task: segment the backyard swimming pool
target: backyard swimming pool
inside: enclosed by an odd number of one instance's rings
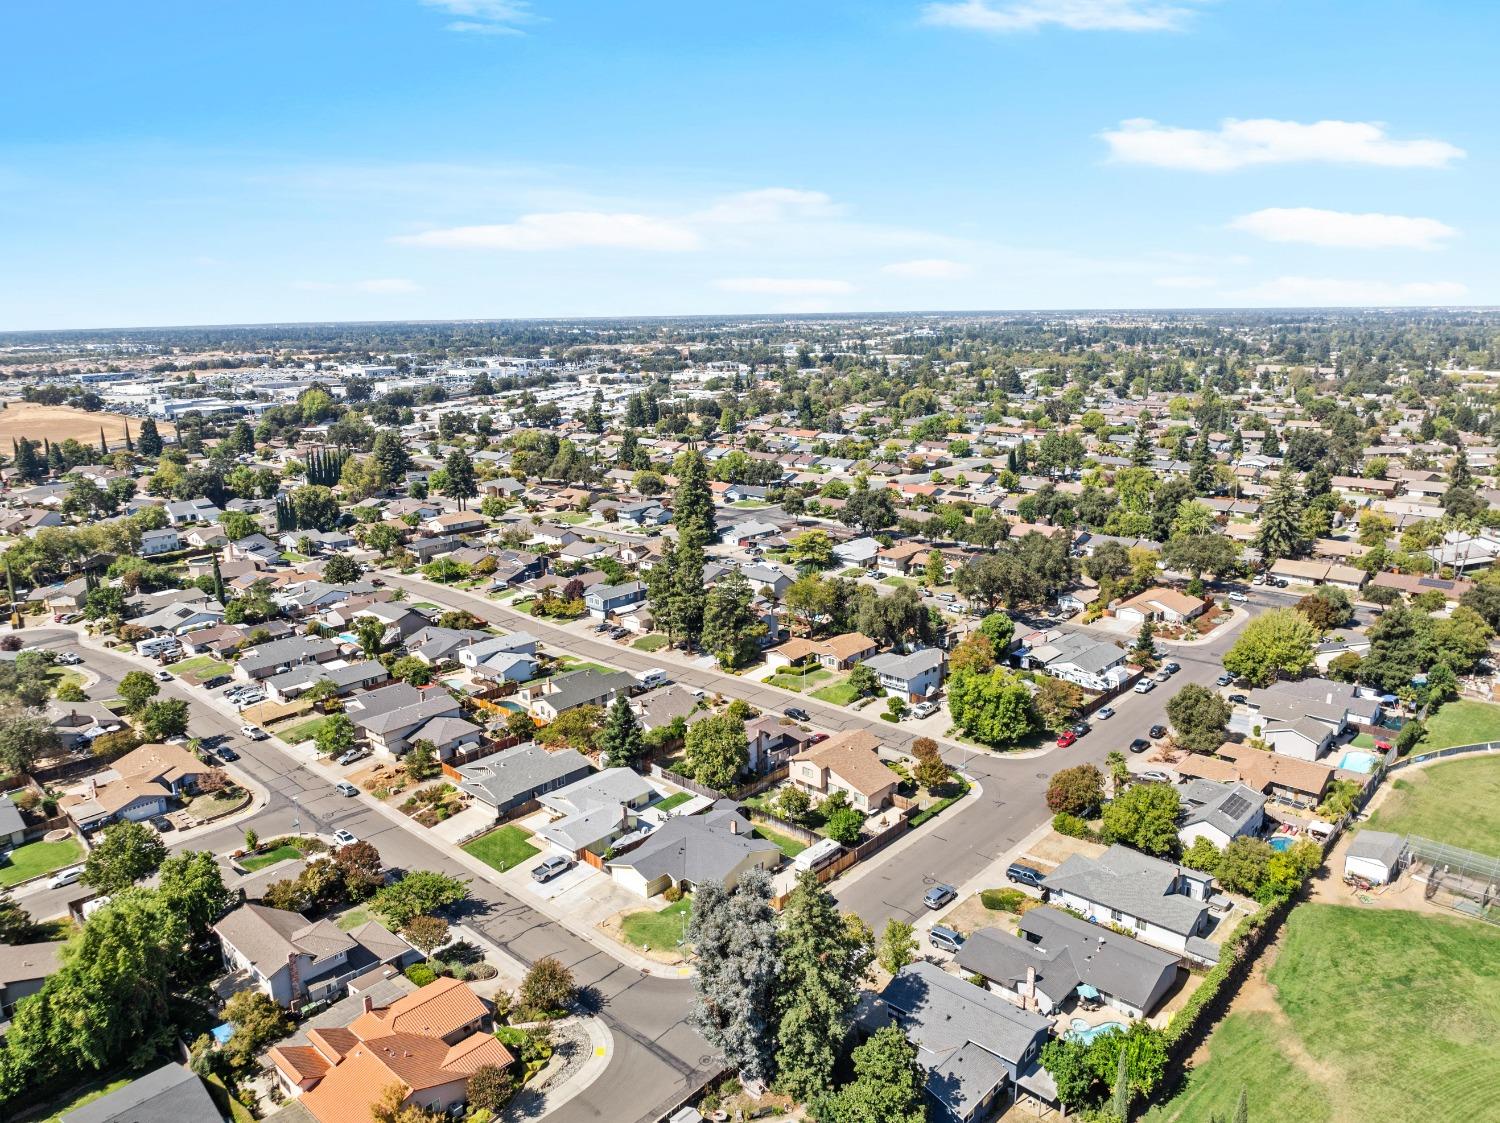
[[[1117,1031],[1124,1032],[1126,1028],[1125,1024],[1117,1021],[1102,1023],[1091,1027],[1085,1019],[1075,1018],[1070,1021],[1070,1030],[1066,1037],[1072,1040],[1076,1040],[1089,1045],[1099,1036],[1105,1033]]]
[[[1293,845],[1294,839],[1288,835],[1279,835],[1269,840],[1269,846],[1274,850],[1279,852],[1287,850]]]
[[[1376,754],[1362,750],[1349,750],[1342,755],[1338,763],[1337,767],[1344,770],[1365,774],[1371,773],[1382,758]]]

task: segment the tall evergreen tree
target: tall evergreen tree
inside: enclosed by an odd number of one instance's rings
[[[701,636],[708,595],[703,582],[704,552],[696,537],[692,535],[679,539],[675,549],[674,580],[675,585],[674,614],[677,630],[689,646]]]
[[[467,453],[462,449],[454,449],[447,457],[444,464],[445,477],[442,492],[445,496],[458,501],[460,510],[466,509],[467,500],[477,495],[478,491],[473,465]]]
[[[1154,457],[1154,446],[1151,436],[1143,422],[1137,426],[1135,437],[1130,456],[1132,467],[1149,467]]]
[[[139,451],[142,456],[153,459],[160,456],[163,448],[163,442],[154,419],[148,417],[142,423],[138,440]]]
[[[710,544],[716,535],[716,520],[706,463],[701,453],[696,450],[690,450],[681,454],[678,464],[678,482],[673,505],[673,521],[677,528],[680,542],[693,538],[701,548]]]
[[[104,428],[101,424],[100,431],[100,447],[101,455],[107,457],[109,453],[108,443],[105,434]]]
[[[135,450],[129,426],[127,419],[124,426],[124,442],[127,451],[133,453]]]
[[[410,465],[410,456],[399,434],[395,430],[383,429],[376,435],[372,448],[372,455],[378,466],[381,478],[387,487],[402,482]]]
[[[1287,470],[1279,474],[1261,511],[1261,523],[1254,543],[1268,565],[1281,558],[1295,557],[1304,551],[1306,546],[1302,530],[1302,502],[1298,492],[1296,472]]]
[[[779,962],[776,917],[770,905],[771,886],[768,875],[758,867],[748,870],[731,892],[712,879],[697,888],[687,934],[699,969],[695,981],[696,1000],[689,1020],[745,1079],[768,1085],[774,1075],[776,1051],[773,999]]]
[[[1130,1099],[1128,1050],[1120,1048],[1113,1092],[1113,1105],[1114,1113],[1121,1123],[1129,1123],[1129,1113]]]
[[[38,457],[35,443],[23,438],[18,442],[14,459],[14,467],[18,476],[30,483],[40,479],[45,473],[45,463]]]
[[[600,746],[607,767],[629,767],[639,760],[644,748],[641,727],[625,695],[621,694],[610,707],[600,741]]]

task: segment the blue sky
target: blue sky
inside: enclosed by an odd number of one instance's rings
[[[0,76],[0,329],[316,320],[962,309],[1498,303],[1495,110],[1500,90],[1490,54],[1500,26],[1495,4],[1304,0],[533,0],[148,0],[43,4],[6,5],[0,33],[14,47]]]

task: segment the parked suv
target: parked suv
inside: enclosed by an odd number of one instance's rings
[[[1040,871],[1032,867],[1017,863],[1009,866],[1006,872],[1006,877],[1009,882],[1039,888],[1045,875]]]
[[[939,883],[928,890],[924,896],[923,903],[929,909],[935,910],[941,908],[956,898],[957,892],[953,886]]]
[[[933,926],[929,932],[928,939],[931,946],[939,950],[957,954],[964,942],[964,937],[955,930],[942,926]]]

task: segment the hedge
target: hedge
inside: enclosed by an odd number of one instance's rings
[[[1011,888],[982,890],[979,895],[983,907],[991,911],[1003,911],[1018,914],[1025,912],[1029,901],[1034,905],[1039,903],[1019,889]]]

